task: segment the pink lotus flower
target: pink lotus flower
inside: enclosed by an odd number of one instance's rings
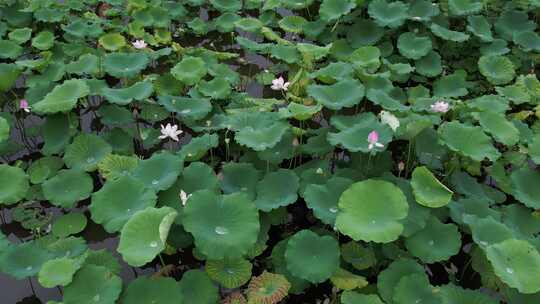
[[[438,101],[436,102],[430,106],[432,111],[442,113],[446,113],[449,109],[449,104],[446,102],[442,101]]]
[[[285,80],[280,75],[280,77],[273,80],[272,79],[272,84],[271,89],[276,90],[282,90],[287,91],[290,84],[289,82],[285,82]]]
[[[377,131],[373,130],[368,135],[367,142],[368,140],[369,146],[368,144],[368,149],[371,150],[375,147],[382,148],[385,146],[379,142],[379,135]]]
[[[133,42],[132,41],[132,45],[137,49],[143,49],[147,47],[147,43],[143,40],[137,40]]]
[[[28,113],[30,112],[30,108],[27,100],[25,99],[21,99],[19,103],[19,108],[23,110]]]

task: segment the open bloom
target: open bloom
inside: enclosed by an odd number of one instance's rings
[[[180,194],[180,198],[183,206],[185,206],[187,201],[191,195],[191,194],[188,195],[187,193],[182,190],[181,190]]]
[[[19,108],[23,110],[28,113],[30,112],[30,108],[26,99],[21,99],[19,103]]]
[[[147,43],[143,40],[137,40],[133,42],[132,41],[132,45],[137,49],[143,49],[147,47]]]
[[[396,130],[400,125],[400,123],[397,117],[392,114],[391,112],[385,111],[381,111],[379,115],[380,115],[380,121],[384,124],[385,124],[389,125],[391,129],[395,132]]]
[[[442,101],[438,101],[431,105],[431,110],[435,112],[446,113],[449,109],[449,104],[446,102]]]
[[[168,137],[169,137],[175,141],[179,141],[178,136],[179,135],[183,133],[183,131],[182,130],[178,130],[178,126],[176,125],[172,125],[169,123],[165,126],[161,125],[161,134],[163,134],[159,136],[160,139],[164,139]]]
[[[383,144],[379,142],[379,136],[378,132],[374,130],[369,133],[368,136],[367,140],[369,144],[368,147],[369,150],[371,150],[375,147],[381,148],[385,146]]]
[[[285,82],[285,80],[281,77],[272,80],[272,84],[271,89],[276,90],[282,90],[287,91],[290,84],[289,82]]]

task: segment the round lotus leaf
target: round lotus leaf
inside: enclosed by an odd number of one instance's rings
[[[249,261],[241,258],[235,259],[211,260],[206,262],[205,269],[210,278],[217,282],[225,288],[237,288],[248,282],[251,277],[252,265]]]
[[[182,293],[179,284],[173,278],[163,277],[152,278],[144,277],[139,277],[130,283],[123,294],[122,299],[122,303],[127,304],[148,304],[152,303],[161,304],[180,304],[184,303]]]
[[[248,17],[244,17],[246,18],[242,18],[235,22],[235,26],[241,30],[244,31],[253,33],[257,32],[262,28],[263,24],[259,19]]]
[[[1,143],[9,139],[10,135],[10,126],[8,120],[2,117],[0,117],[0,143]]]
[[[421,58],[415,62],[415,68],[418,73],[424,76],[429,77],[434,77],[440,75],[442,72],[442,62],[441,57],[438,53],[434,51],[430,51],[427,55]]]
[[[32,30],[33,29],[25,27],[23,28],[19,28],[15,29],[8,34],[9,40],[13,41],[19,44],[25,43],[27,41],[31,38]]]
[[[110,180],[108,179],[114,180],[126,175],[130,175],[137,167],[140,160],[137,156],[127,156],[112,154],[108,154],[104,159],[99,162],[98,167],[99,172],[105,179]]]
[[[359,152],[370,153],[382,151],[386,148],[392,139],[393,131],[388,125],[376,121],[372,124],[368,124],[369,119],[363,119],[363,121],[354,125],[351,127],[337,133],[328,133],[327,139],[329,143],[335,146],[341,145],[342,146],[349,151],[354,152]],[[367,140],[369,135],[372,131],[376,131],[379,136],[378,143],[382,144],[382,147],[376,146],[369,150],[369,141]]]
[[[38,280],[41,285],[46,288],[52,288],[56,286],[65,286],[71,283],[73,279],[74,273],[81,267],[80,263],[76,260],[64,257],[50,260],[44,263],[38,275]]]
[[[93,178],[85,172],[79,169],[72,169],[59,171],[57,175],[43,182],[42,187],[44,197],[53,204],[63,208],[70,208],[75,207],[76,203],[90,197],[93,190]]]
[[[217,303],[219,299],[218,289],[213,283],[206,273],[200,270],[189,270],[183,274],[181,281],[179,283],[180,289],[183,295],[184,303],[213,304]]]
[[[126,105],[130,103],[135,100],[140,101],[145,100],[152,95],[153,91],[152,83],[148,81],[140,81],[128,87],[117,89],[113,89],[107,87],[101,90],[101,93],[109,102],[120,105]]]
[[[308,21],[304,18],[300,16],[290,15],[292,16],[286,16],[279,21],[278,23],[281,29],[282,28],[285,32],[301,33],[304,27]]]
[[[96,55],[90,54],[84,54],[75,61],[70,62],[66,67],[66,72],[79,75],[95,75],[100,72],[99,67],[99,59]]]
[[[483,7],[483,3],[481,1],[475,0],[448,0],[448,7],[451,14],[456,16],[471,15],[477,13],[481,11]]]
[[[167,207],[163,207],[158,209],[150,207],[134,214],[127,222],[122,229],[120,236],[120,242],[117,250],[121,254],[123,258],[129,265],[139,267],[153,260],[159,253],[165,249],[169,230],[178,213],[173,208]]]
[[[126,41],[125,39],[121,34],[117,33],[109,33],[100,37],[98,41],[99,41],[99,45],[109,51],[116,51],[120,49],[126,45]]]
[[[427,21],[431,20],[431,18],[436,16],[440,14],[439,6],[433,3],[429,0],[412,0],[409,10],[409,19],[417,21]]]
[[[450,75],[445,75],[437,79],[433,84],[434,88],[434,95],[440,97],[460,97],[464,96],[468,94],[466,79],[466,73],[456,72]]]
[[[185,118],[192,120],[198,120],[204,118],[212,109],[211,103],[208,99],[200,98],[194,98],[171,96],[165,95],[159,97],[158,103],[162,105],[170,112],[176,113]]]
[[[86,257],[84,261],[85,265],[91,265],[102,266],[106,268],[110,271],[115,274],[120,274],[122,269],[116,257],[109,250],[105,249],[101,249],[99,250],[90,250],[86,251],[85,255]]]
[[[209,190],[200,190],[192,194],[184,209],[183,225],[186,230],[194,235],[196,247],[206,256],[210,259],[221,259],[225,257],[235,258],[245,254],[256,243],[260,227],[258,213],[253,202],[248,199],[247,195],[240,193],[236,193],[228,195],[218,195]]]
[[[394,290],[393,301],[392,303],[399,304],[419,303],[434,304],[440,304],[441,302],[440,294],[438,293],[438,289],[430,285],[428,278],[423,274],[411,274],[401,278]]]
[[[332,236],[319,236],[315,233],[309,230],[303,230],[298,232],[289,239],[285,253],[285,260],[287,264],[287,268],[293,275],[314,283],[320,283],[325,281],[331,277],[337,270],[339,265],[340,253],[338,242]]]
[[[93,194],[89,208],[92,220],[98,224],[102,224],[106,231],[110,233],[120,231],[126,222],[137,212],[149,207],[155,206],[157,197],[154,191],[142,182],[129,176],[124,176],[118,179],[107,181],[101,189]]]
[[[338,270],[331,276],[330,280],[335,287],[342,290],[351,290],[365,287],[369,284],[365,277],[358,275],[352,273],[342,268],[338,268]]]
[[[403,231],[403,226],[399,221],[406,218],[409,207],[405,196],[399,188],[388,182],[375,180],[365,180],[354,184],[344,191],[339,200],[339,211],[336,220],[336,226],[339,231],[357,241],[362,240],[367,242],[372,241],[380,243],[387,243],[396,240]]]
[[[38,49],[39,50],[47,50],[51,48],[53,46],[55,37],[53,33],[48,31],[43,31],[39,33],[32,39],[32,46]]]
[[[145,69],[149,62],[149,59],[147,55],[143,53],[112,53],[106,55],[103,64],[104,70],[110,75],[119,78],[127,78],[132,77],[136,75],[141,71]]]
[[[64,161],[68,168],[84,170],[88,172],[96,170],[99,162],[112,152],[112,148],[104,139],[97,135],[88,133],[82,133],[74,138],[73,142],[68,146],[66,148],[64,156]]]
[[[0,49],[2,50],[0,53],[0,58],[6,59],[15,59],[20,56],[23,50],[23,48],[16,43],[12,41],[8,40],[0,40]]]
[[[467,289],[451,284],[440,287],[440,295],[443,304],[462,303],[487,304],[494,304],[499,303],[495,299],[486,294],[481,291]]]
[[[530,209],[520,204],[510,204],[512,205],[505,206],[503,210],[503,220],[504,224],[518,231],[523,234],[531,237],[536,234],[540,232],[540,219],[537,218],[535,213],[531,213]]]
[[[468,125],[455,121],[442,124],[438,130],[442,140],[451,150],[458,152],[477,161],[481,161],[487,158],[493,161],[497,160],[501,154],[493,147],[491,139],[482,131],[482,128]]]
[[[214,8],[221,12],[234,12],[239,11],[242,7],[242,2],[240,1],[217,0],[210,0],[210,2]]]
[[[482,56],[478,61],[478,65],[480,73],[487,78],[490,83],[494,85],[503,85],[508,83],[513,80],[516,75],[514,65],[507,57],[501,56]]]
[[[254,127],[250,126],[246,126],[238,130],[235,135],[235,141],[240,144],[256,151],[263,151],[267,149],[272,148],[278,144],[282,137],[289,128],[289,124],[282,121],[276,121],[270,125],[262,122]]]
[[[399,50],[400,54],[410,59],[417,60],[427,55],[432,49],[432,43],[430,38],[426,36],[419,36],[411,32],[407,32],[400,35],[398,39],[397,46]]]
[[[133,171],[132,176],[144,183],[147,187],[158,191],[167,189],[173,185],[183,168],[183,161],[179,156],[166,152],[152,154],[152,157],[148,159],[140,161],[138,165]]]
[[[356,7],[356,1],[348,0],[323,0],[320,6],[319,10],[319,14],[320,18],[326,22],[332,21],[337,19],[344,15],[348,14],[350,11]]]
[[[203,94],[204,96],[209,97],[213,99],[224,99],[228,97],[231,93],[231,87],[229,83],[225,78],[221,77],[216,77],[209,81],[202,80],[198,84],[198,88],[199,92]]]
[[[423,267],[415,261],[411,259],[401,259],[393,262],[384,270],[378,275],[377,283],[377,287],[380,294],[384,301],[388,303],[393,303],[394,292],[396,287],[402,278],[408,275],[417,274],[423,275],[427,278]]]
[[[257,277],[253,277],[249,284],[247,292],[248,299],[249,303],[278,303],[286,297],[291,286],[291,285],[283,275],[279,274],[275,274],[264,271],[261,275]]]
[[[44,157],[40,158],[31,164],[28,170],[28,174],[30,178],[30,182],[34,184],[38,184],[42,183],[49,178],[55,175],[62,168],[64,164],[61,158],[52,156],[50,157]]]
[[[356,304],[360,303],[365,304],[384,304],[377,295],[368,295],[359,293],[352,291],[346,291],[341,294],[341,298],[340,299],[342,304]]]
[[[61,112],[67,112],[71,110],[76,106],[78,99],[87,96],[90,92],[89,88],[84,80],[77,79],[65,80],[61,85],[55,86],[53,90],[46,95],[43,99],[32,105],[32,110],[40,114],[47,114]]]
[[[446,260],[458,253],[461,247],[461,236],[456,225],[452,224],[443,224],[436,217],[431,217],[428,221],[426,227],[418,232],[409,237],[405,240],[405,244],[410,253],[426,263],[432,263]]]
[[[499,243],[486,247],[486,254],[497,276],[510,287],[518,289],[520,293],[530,294],[540,292],[540,254],[535,247],[525,240],[509,239]]]
[[[474,113],[474,116],[479,122],[486,132],[490,134],[498,141],[508,146],[512,146],[516,144],[519,140],[519,131],[512,122],[508,121],[504,115],[496,113],[492,111],[481,111],[483,112]]]
[[[404,3],[400,1],[395,1],[389,2],[386,0],[374,0],[369,3],[368,10],[369,15],[373,18],[378,25],[383,27],[387,26],[391,28],[396,28],[402,25],[408,17],[409,4]]]
[[[64,257],[75,258],[80,256],[85,253],[88,248],[85,239],[79,237],[75,237],[71,236],[71,237],[57,239],[53,238],[44,241],[46,241],[47,250],[51,252],[55,257]]]
[[[194,85],[199,82],[200,79],[207,74],[207,67],[205,62],[203,59],[196,57],[184,57],[181,61],[172,68],[170,72],[174,77],[182,82],[187,85]]]
[[[280,207],[289,205],[295,202],[298,197],[297,193],[299,186],[299,179],[294,172],[293,170],[281,169],[279,171],[268,173],[257,185],[257,196],[255,203],[258,209],[267,212]]]
[[[17,167],[13,167],[8,165],[0,164],[0,204],[9,205],[16,203],[25,197],[29,188],[28,176],[26,174],[21,168]]]
[[[18,78],[21,72],[21,70],[17,65],[13,64],[0,63],[0,92],[3,92],[7,90],[13,86]]]
[[[349,29],[347,33],[347,40],[353,48],[357,48],[365,46],[374,45],[384,36],[384,30],[376,24],[376,23],[369,19],[360,19],[353,24]]]
[[[176,189],[180,189],[185,191],[186,193],[190,194],[199,190],[204,190],[202,189],[211,190],[214,192],[218,192],[219,186],[219,181],[215,173],[212,168],[205,163],[199,162],[194,162],[185,168],[181,176],[177,181],[177,183],[175,183]]]
[[[483,16],[468,16],[467,19],[468,24],[467,26],[467,30],[474,34],[477,37],[484,42],[492,42],[494,39],[491,30],[492,24]]]
[[[513,171],[510,176],[511,180],[512,187],[512,191],[515,198],[528,207],[535,209],[540,209],[540,187],[535,186],[540,182],[540,173],[535,170],[531,170],[525,167],[521,168]]]
[[[255,197],[257,183],[260,177],[260,172],[250,163],[243,163],[231,162],[223,165],[222,170],[223,179],[221,181],[221,188],[225,194],[230,194],[236,192],[245,192],[250,198],[254,199]]]
[[[472,215],[464,215],[464,222],[468,224],[471,230],[474,242],[484,249],[487,246],[501,242],[505,240],[515,238],[510,228],[504,224],[496,220],[489,216],[484,218],[480,218],[476,216]]]
[[[537,52],[540,51],[540,37],[537,33],[530,31],[525,31],[527,32],[522,32],[514,34],[514,42],[520,46],[524,51],[531,51],[533,50]]]
[[[448,204],[452,198],[453,192],[440,182],[427,167],[422,166],[415,168],[412,174],[411,184],[416,201],[420,204],[427,207],[434,208],[442,207]]]
[[[63,302],[65,304],[84,304],[89,303],[112,304],[116,303],[122,288],[122,279],[102,266],[90,265],[86,265],[76,273],[71,284],[65,287]]]
[[[53,223],[52,228],[52,234],[60,238],[66,237],[70,235],[76,234],[84,230],[87,223],[87,219],[85,215],[81,213],[69,213],[60,217]]]
[[[0,253],[0,270],[5,273],[19,280],[36,275],[40,270],[43,264],[52,257],[52,254],[48,251],[36,241],[32,241],[10,246]]]
[[[348,263],[352,264],[355,269],[361,270],[369,268],[375,265],[377,261],[373,250],[371,247],[367,247],[353,241],[342,245],[341,248],[341,253],[344,260]]]
[[[314,215],[324,223],[333,226],[338,212],[338,202],[341,195],[353,182],[353,181],[347,178],[337,177],[332,177],[324,185],[314,184],[310,184],[306,187],[303,195],[308,207],[313,210]]]
[[[365,93],[364,86],[359,81],[351,79],[347,79],[338,82],[332,85],[309,85],[307,88],[307,93],[319,103],[328,108],[334,110],[339,110],[343,108],[355,106],[361,102]]]
[[[461,32],[455,31],[450,30],[435,23],[430,24],[430,30],[432,31],[434,35],[442,39],[451,41],[456,42],[463,42],[469,39],[470,37],[469,35]]]

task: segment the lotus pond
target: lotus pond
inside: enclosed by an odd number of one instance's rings
[[[0,303],[92,304],[275,304],[279,303],[310,304],[540,304],[540,82],[536,68],[540,60],[540,0],[183,0],[3,0],[0,4]]]

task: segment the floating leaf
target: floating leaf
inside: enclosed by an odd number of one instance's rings
[[[218,288],[216,287],[205,272],[200,270],[190,270],[184,273],[179,285],[184,298],[184,303],[214,304],[218,302],[219,298]]]
[[[408,17],[408,13],[409,5],[404,3],[400,1],[395,1],[389,2],[386,0],[374,0],[369,3],[368,10],[369,15],[372,17],[379,26],[387,26],[391,28],[396,28],[402,25]]]
[[[422,274],[411,274],[401,278],[394,290],[393,303],[400,304],[404,304],[414,302],[433,304],[442,303],[437,289],[430,285],[428,278]]]
[[[80,267],[80,263],[76,260],[64,257],[50,260],[44,263],[38,275],[38,280],[41,285],[46,288],[52,288],[56,286],[65,286],[71,283],[73,279],[73,276]]]
[[[25,197],[29,188],[28,176],[26,174],[23,170],[17,167],[13,167],[8,165],[0,164],[0,204],[11,205],[16,203]]]
[[[87,96],[90,92],[89,88],[84,80],[77,79],[65,80],[61,85],[58,85],[41,100],[33,105],[33,110],[38,113],[42,114],[46,114],[62,112],[67,112],[71,110],[76,106],[78,99]]]
[[[140,101],[145,100],[152,95],[153,91],[153,87],[151,83],[147,81],[142,81],[136,83],[129,87],[118,89],[104,88],[101,93],[109,102],[120,105],[126,105],[130,103],[135,100]]]
[[[87,223],[87,219],[85,215],[81,213],[70,213],[64,215],[60,217],[53,223],[52,228],[52,234],[60,238],[66,237],[70,235],[76,234],[84,230]]]
[[[126,45],[126,41],[124,37],[121,34],[117,33],[109,33],[100,37],[98,41],[100,45],[104,48],[109,51],[116,51],[120,49]]]
[[[432,43],[430,38],[423,36],[419,36],[411,32],[407,32],[400,35],[398,39],[397,46],[401,54],[406,57],[410,59],[417,60],[427,55],[432,49]]]
[[[241,258],[235,259],[213,260],[207,261],[205,267],[206,271],[210,278],[217,282],[225,288],[237,288],[248,282],[251,277],[252,264],[248,261]]]
[[[515,71],[513,63],[506,57],[502,56],[481,56],[478,62],[478,65],[480,73],[487,78],[489,82],[495,85],[503,85],[508,83],[514,79],[515,75]]]
[[[384,304],[377,295],[368,295],[362,294],[352,291],[346,291],[341,294],[341,303],[346,304],[354,304],[358,303],[369,304]]]
[[[136,75],[141,71],[145,69],[149,62],[148,56],[142,53],[112,53],[105,56],[103,63],[104,70],[112,76],[120,78],[127,78],[132,77]]]
[[[365,277],[354,274],[348,271],[341,268],[339,268],[330,279],[333,285],[338,288],[344,290],[352,290],[357,288],[361,288],[365,287],[369,284]]]
[[[455,42],[462,42],[466,41],[471,37],[467,34],[463,34],[465,33],[450,30],[435,23],[432,23],[430,27],[430,28],[434,35],[445,40],[447,40]]]
[[[28,170],[28,174],[30,178],[30,182],[34,184],[38,184],[42,183],[49,178],[53,177],[64,165],[62,159],[58,157],[42,157],[31,164]]]
[[[499,158],[500,154],[493,146],[489,137],[483,132],[481,128],[467,125],[456,121],[452,121],[443,124],[439,129],[439,133],[444,143],[452,150],[460,153],[477,161],[481,161],[485,158],[495,161]]]
[[[353,182],[353,181],[347,178],[337,177],[338,176],[330,178],[324,185],[310,184],[304,189],[304,198],[308,207],[313,210],[314,215],[324,223],[333,226],[338,212],[338,202],[341,195]]]
[[[481,126],[498,141],[508,146],[513,146],[518,142],[519,138],[519,131],[514,125],[514,124],[507,120],[505,116],[491,111],[484,111],[472,114],[478,119]]]
[[[61,170],[57,175],[46,181],[42,184],[43,194],[47,200],[48,200],[53,204],[65,208],[73,208],[76,203],[90,197],[94,187],[92,178],[84,171],[77,169],[71,169],[69,170]]]
[[[452,256],[458,253],[461,247],[461,236],[456,225],[452,224],[444,224],[434,217],[431,217],[424,229],[407,238],[405,241],[406,246],[410,253],[426,263],[432,263],[449,259]]]
[[[30,242],[28,242],[10,246],[4,251],[0,252],[0,268],[2,272],[8,274],[18,280],[36,275],[40,270],[43,264],[52,257],[51,253],[47,251],[35,241]]]
[[[176,78],[182,82],[187,85],[193,85],[197,83],[202,77],[206,75],[207,71],[206,65],[204,61],[200,58],[196,57],[185,57],[177,64],[171,69],[171,74]]]
[[[249,284],[247,292],[249,303],[258,304],[276,304],[286,297],[291,286],[291,285],[283,275],[270,273],[265,271],[259,277],[253,277]]]
[[[256,207],[261,210],[267,212],[280,207],[286,206],[293,203],[297,200],[297,193],[299,185],[299,179],[292,170],[281,169],[281,170],[269,173],[257,184],[257,198],[255,202]]]
[[[172,278],[157,277],[157,278],[139,277],[132,281],[127,287],[122,297],[122,303],[129,304],[148,304],[146,303],[172,304],[183,303],[183,295],[178,283]]]
[[[443,184],[425,167],[416,167],[412,174],[411,184],[416,201],[421,205],[432,208],[439,208],[448,204],[452,197],[453,192]]]
[[[341,248],[341,252],[343,260],[353,265],[353,267],[359,270],[370,268],[376,264],[376,259],[374,251],[371,248],[363,246],[356,242],[352,241],[342,245]]]
[[[114,304],[119,297],[122,287],[122,279],[102,266],[90,265],[86,265],[76,273],[71,284],[68,285],[64,290],[63,304],[95,303],[110,304]]]
[[[356,7],[356,2],[351,0],[323,0],[319,10],[319,15],[321,19],[327,22],[330,21],[335,20],[342,16],[347,14]]]
[[[80,133],[66,149],[64,156],[64,161],[69,168],[79,170],[83,170],[88,172],[96,170],[99,162],[112,152],[112,147],[103,139],[98,135],[86,133]]]
[[[155,190],[156,191],[168,189],[177,179],[183,168],[183,164],[182,160],[179,156],[166,152],[154,153],[151,158],[139,162],[137,167],[133,171],[132,176],[144,183],[147,187]]]
[[[534,170],[531,170],[525,167],[516,170],[510,175],[512,186],[512,190],[513,194],[516,198],[518,200],[528,207],[536,209],[540,209],[540,188],[535,186],[537,182],[540,182],[540,173]]]
[[[384,301],[388,303],[392,303],[395,292],[396,287],[402,278],[409,275],[418,274],[425,276],[427,278],[423,267],[415,261],[411,259],[399,259],[394,261],[385,269],[378,275],[377,283],[377,287],[380,294]]]

